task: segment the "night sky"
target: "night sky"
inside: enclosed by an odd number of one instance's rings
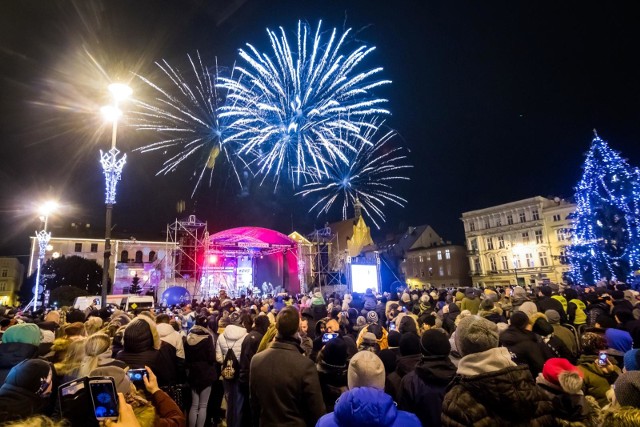
[[[98,163],[98,149],[109,149],[111,127],[102,123],[97,110],[107,102],[107,79],[130,80],[137,97],[146,95],[131,74],[157,76],[154,61],[165,59],[173,65],[186,67],[186,54],[200,53],[205,63],[230,67],[247,41],[264,50],[270,48],[265,28],[285,27],[293,33],[300,18],[315,26],[321,18],[324,28],[354,28],[354,41],[378,46],[363,66],[384,66],[384,76],[394,82],[377,93],[388,98],[392,114],[385,122],[398,131],[412,155],[411,183],[396,188],[409,202],[405,209],[387,209],[388,221],[376,235],[428,222],[447,240],[463,242],[462,212],[538,195],[570,198],[581,173],[583,155],[589,147],[593,128],[635,166],[640,166],[640,86],[638,52],[640,14],[634,2],[520,2],[330,1],[132,0],[88,1],[21,0],[0,2],[0,180],[1,186],[0,255],[13,256],[28,253],[28,239],[37,225],[31,207],[45,196],[57,196],[66,207],[52,222],[54,229],[72,221],[91,223],[99,236],[104,228],[103,179]],[[274,194],[271,187],[253,187],[249,197],[239,198],[231,177],[221,172],[215,175],[211,188],[203,185],[192,200],[194,163],[187,162],[173,175],[155,177],[163,158],[130,150],[152,141],[126,126],[118,133],[118,146],[129,154],[114,213],[115,234],[164,240],[165,224],[192,212],[209,223],[210,232],[241,225],[266,226],[287,233],[293,229],[308,232],[326,221],[341,220],[339,209],[327,218],[305,213],[311,203],[293,197],[286,188]],[[178,215],[175,203],[185,199],[186,211]]]

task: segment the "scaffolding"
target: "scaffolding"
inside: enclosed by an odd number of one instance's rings
[[[167,225],[167,229],[165,267],[166,287],[177,286],[186,288],[192,298],[199,298],[201,289],[200,285],[201,267],[204,255],[208,245],[208,238],[207,223],[197,219],[195,215],[190,215],[186,220],[179,220]]]
[[[340,250],[338,232],[334,233],[327,223],[325,227],[315,230],[306,236],[310,244],[305,246],[303,255],[308,261],[307,265],[310,265],[310,287],[316,287],[322,289],[328,287],[332,287],[335,289],[343,288],[344,284],[342,280],[345,275],[345,268],[347,261],[347,254]]]

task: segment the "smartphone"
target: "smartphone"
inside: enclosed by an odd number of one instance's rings
[[[111,378],[105,378],[103,379],[91,379],[89,382],[89,388],[95,417],[98,421],[109,420],[117,420],[119,416],[118,399],[116,394],[114,380]]]
[[[61,415],[68,423],[70,427],[99,427],[99,423],[94,417],[91,400],[88,389],[88,376],[65,383],[59,386],[58,391],[58,401]]]
[[[606,353],[604,352],[600,352],[597,360],[597,364],[600,366],[607,366],[608,364],[608,358]]]
[[[132,382],[144,383],[143,377],[147,377],[148,380],[148,372],[143,368],[141,369],[130,369],[126,372],[129,378]]]
[[[338,337],[340,335],[337,333],[324,333],[322,338],[322,342],[325,343],[326,343],[331,340]]]
[[[394,322],[391,322],[389,325],[389,329],[390,331],[394,331],[396,330],[396,326]]]

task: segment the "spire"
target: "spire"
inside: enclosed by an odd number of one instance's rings
[[[361,209],[362,205],[361,204],[357,195],[354,204],[354,210],[355,218],[357,219],[361,217]]]

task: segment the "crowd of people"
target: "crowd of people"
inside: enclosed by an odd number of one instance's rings
[[[65,411],[59,401],[58,386],[85,377],[111,377],[118,388],[119,418],[105,423],[112,426],[324,426],[554,426],[617,427],[640,426],[640,299],[637,292],[618,284],[575,288],[552,285],[524,287],[405,290],[381,294],[324,294],[317,289],[305,295],[244,296],[229,299],[223,290],[217,298],[174,307],[129,313],[103,308],[46,310],[34,315],[0,306],[0,424],[19,426],[55,426],[65,422]],[[142,382],[132,380],[126,372],[143,368]]]

